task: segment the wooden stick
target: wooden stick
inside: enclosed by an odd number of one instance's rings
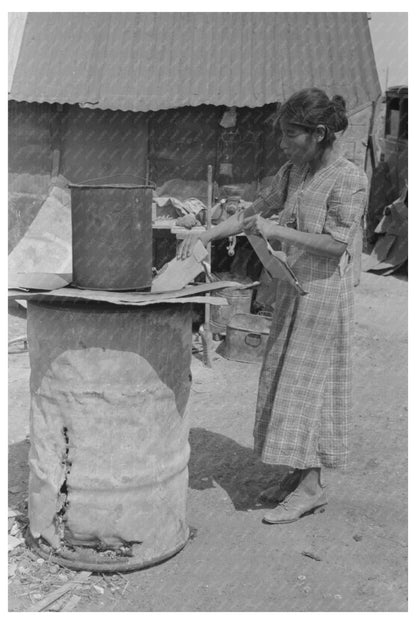
[[[61,612],[73,611],[73,610],[81,600],[81,597],[75,594],[69,598],[69,599],[61,609]]]
[[[42,611],[66,593],[72,589],[79,583],[84,583],[92,573],[87,571],[83,571],[78,574],[76,578],[66,583],[61,587],[51,592],[43,599],[36,604],[33,609],[29,610],[35,612]]]
[[[207,302],[205,305],[205,322],[203,339],[204,354],[205,364],[210,368],[212,368],[212,360],[211,356],[212,348],[212,336],[210,324],[210,314],[209,293],[206,294]],[[207,199],[206,226],[207,230],[211,229],[212,198],[213,190],[212,169],[212,165],[209,164],[207,178],[208,182]],[[208,262],[210,268],[211,266],[211,243],[208,243],[207,247],[208,255]],[[206,280],[208,279],[206,275]]]

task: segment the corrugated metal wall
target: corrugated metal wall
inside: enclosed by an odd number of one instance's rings
[[[84,110],[76,106],[65,106],[62,121],[61,151],[62,157],[60,171],[69,181],[81,183],[85,180],[118,176],[129,176],[144,183],[146,172],[147,146],[147,122],[145,114],[120,111],[100,110]]]

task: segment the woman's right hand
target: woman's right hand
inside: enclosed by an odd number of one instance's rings
[[[209,241],[206,232],[194,232],[190,231],[185,237],[178,249],[177,255],[177,259],[184,260],[191,255],[196,244],[199,239],[206,248]]]

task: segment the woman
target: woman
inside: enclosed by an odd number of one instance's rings
[[[289,263],[308,294],[300,297],[289,283],[277,279],[275,306],[271,330],[260,376],[254,432],[254,449],[264,463],[291,467],[290,483],[272,488],[263,493],[263,499],[282,501],[264,516],[264,522],[278,524],[291,522],[326,505],[327,501],[321,482],[321,466],[345,469],[347,457],[347,437],[351,405],[351,336],[353,320],[353,284],[352,253],[354,236],[360,224],[366,202],[367,182],[365,174],[334,150],[336,132],[344,131],[348,125],[344,100],[340,95],[330,99],[322,90],[312,88],[297,92],[282,105],[279,115],[282,137],[281,146],[289,160],[278,172],[269,191],[258,198],[241,218],[236,215],[199,236],[204,244],[243,231],[280,241]],[[180,252],[182,258],[188,256],[197,238],[189,234]],[[273,214],[279,214],[278,221],[267,219]]]

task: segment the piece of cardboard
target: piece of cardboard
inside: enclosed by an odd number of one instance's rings
[[[67,289],[60,289],[61,290],[47,292],[43,291],[33,292],[9,291],[9,299],[14,300],[20,300],[50,303],[58,303],[63,305],[67,302],[77,302],[84,301],[100,303],[110,303],[119,306],[132,306],[137,307],[168,303],[180,304],[195,303],[206,304],[207,298],[202,295],[194,295],[179,297],[171,297],[167,295],[157,298],[149,296],[148,298],[137,301],[114,299],[107,296],[85,294],[81,290],[76,293]],[[224,297],[209,296],[209,304],[219,306],[228,305],[228,301]]]
[[[240,288],[241,283],[229,281],[219,281],[212,283],[204,283],[188,286],[179,290],[165,293],[97,291],[67,287],[49,291],[40,291],[25,292],[15,289],[9,289],[9,299],[14,300],[43,301],[66,303],[64,301],[85,301],[107,303],[118,305],[146,306],[162,303],[207,303],[204,293],[210,293],[223,288]],[[213,305],[227,305],[227,299],[211,295],[208,302]]]
[[[35,272],[31,273],[18,273],[9,276],[9,289],[19,289],[31,291],[34,290],[41,291],[39,290],[49,291],[58,289],[69,285],[72,280],[72,274],[70,273],[61,274],[57,273],[39,272]]]
[[[208,251],[199,240],[198,240],[190,256],[183,260],[175,258],[165,265],[157,276],[152,280],[151,293],[160,293],[178,290],[184,287],[197,277],[204,269],[201,263],[208,258]]]
[[[50,272],[65,273],[72,270],[72,245],[70,195],[70,190],[53,187],[25,234],[8,256],[9,273],[14,274],[21,272]]]
[[[271,253],[267,241],[259,236],[253,235],[246,235],[249,241],[263,265],[272,278],[277,278],[290,283],[301,296],[308,294],[303,288],[293,271],[283,256],[279,257],[279,252]]]

